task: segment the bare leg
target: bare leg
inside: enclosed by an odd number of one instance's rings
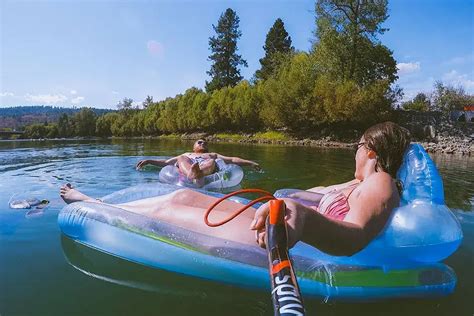
[[[198,163],[193,163],[193,161],[188,157],[184,156],[180,156],[177,161],[180,171],[184,174],[190,179],[195,179],[203,177],[202,171],[200,170],[199,165]]]
[[[216,163],[214,159],[208,159],[200,164],[199,168],[201,169],[203,176],[206,176],[211,174],[215,172],[216,170]]]
[[[63,200],[68,204],[75,202],[82,201],[97,201],[97,200],[86,195],[80,192],[75,189],[68,183],[69,184],[63,185],[60,189],[60,195]]]
[[[255,245],[255,234],[249,230],[249,226],[254,217],[255,209],[250,208],[233,220],[225,225],[213,228],[208,226],[204,223],[204,215],[207,208],[216,201],[216,198],[187,189],[182,189],[166,195],[148,198],[116,205],[107,204],[92,198],[70,187],[64,187],[60,189],[65,191],[63,199],[68,203],[79,201],[83,201],[114,206],[132,212],[140,214],[178,226],[196,232],[251,245]],[[210,217],[210,222],[215,222],[220,221],[226,218],[232,213],[244,205],[230,201],[224,201],[215,208]]]

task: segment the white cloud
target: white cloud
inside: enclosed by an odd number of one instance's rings
[[[115,95],[118,95],[120,93],[116,91],[112,91],[111,93]]]
[[[160,57],[162,56],[164,52],[164,48],[162,44],[154,40],[149,40],[147,43],[147,49],[150,55]]]
[[[401,75],[417,72],[421,69],[420,62],[410,62],[408,63],[398,63],[397,66],[398,70],[398,74]]]
[[[53,94],[35,95],[27,94],[25,97],[26,100],[32,102],[40,104],[56,104],[62,102],[68,101],[68,97],[64,95],[60,94],[52,95]]]
[[[76,90],[70,90],[70,94],[74,95],[78,93],[77,92]]]
[[[10,92],[1,92],[0,95],[0,97],[13,97],[14,95],[14,93]]]
[[[472,62],[474,61],[474,54],[469,54],[471,55],[459,56],[455,57],[451,59],[444,63],[444,64],[449,65],[459,65]]]
[[[82,100],[83,102],[85,98],[81,96],[77,97],[73,99],[71,99],[71,103],[74,104],[78,104],[82,102]]]
[[[463,87],[470,93],[474,91],[474,80],[470,79],[467,74],[461,74],[459,73],[455,70],[451,70],[451,71],[443,75],[443,81],[444,81],[449,84],[455,85],[459,85]]]

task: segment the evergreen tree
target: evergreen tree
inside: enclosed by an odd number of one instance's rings
[[[265,56],[259,60],[261,65],[261,69],[256,71],[255,76],[256,78],[265,80],[272,76],[287,56],[294,51],[294,47],[291,46],[292,41],[284,26],[283,22],[279,17],[274,23],[267,34],[264,47],[265,52]]]
[[[237,54],[237,41],[242,34],[239,28],[239,18],[236,12],[229,8],[220,17],[217,26],[213,25],[216,36],[209,38],[209,45],[212,52],[209,58],[213,63],[210,70],[206,73],[212,77],[210,82],[206,82],[206,91],[209,92],[229,86],[234,86],[243,78],[238,67],[241,65],[247,67],[247,62],[241,56]]]

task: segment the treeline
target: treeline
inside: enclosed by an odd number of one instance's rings
[[[467,94],[462,86],[457,87],[450,85],[446,85],[439,81],[434,84],[434,90],[429,93],[418,93],[412,100],[402,103],[401,106],[404,110],[424,111],[437,111],[446,112],[458,110],[462,111],[465,106],[470,106],[474,105],[474,96]]]
[[[34,106],[24,106],[10,107],[0,108],[0,117],[19,117],[27,115],[46,115],[50,117],[58,116],[64,113],[64,114],[73,115],[81,110],[78,108],[69,108],[53,106],[36,105]],[[98,115],[105,114],[111,110],[93,108],[92,110]]]
[[[61,114],[57,123],[48,123],[48,122],[29,125],[25,127],[23,138],[47,138],[70,137],[76,136],[87,137],[96,136],[96,131],[97,115],[92,108],[82,108],[80,111],[73,115],[68,115],[65,113]]]
[[[289,133],[311,136],[318,130],[342,131],[352,129],[360,130],[379,121],[390,119],[392,106],[402,97],[402,90],[392,84],[398,79],[396,63],[392,52],[376,38],[387,30],[380,25],[388,18],[386,1],[318,0],[315,5],[316,32],[311,50],[307,52],[296,51],[281,19],[277,19],[268,32],[263,46],[265,54],[260,60],[261,67],[251,80],[243,80],[239,68],[247,66],[247,62],[238,52],[238,40],[242,34],[239,28],[240,21],[236,12],[229,8],[220,17],[217,24],[212,26],[216,34],[209,39],[211,69],[207,72],[211,79],[205,83],[206,91],[193,87],[172,98],[155,103],[149,95],[140,108],[133,105],[133,100],[125,98],[118,105],[119,111],[96,116],[84,109],[82,116],[64,117],[56,126],[42,131],[60,136],[150,136],[173,133],[194,132],[252,132],[270,130],[283,130]],[[37,135],[28,131],[27,138]]]
[[[47,106],[20,106],[14,107],[0,108],[0,129],[17,130],[23,130],[26,126],[40,123],[42,124],[57,123],[59,118],[62,114],[66,114],[69,116],[73,116],[82,110],[79,108],[71,108]],[[99,116],[112,111],[112,110],[92,108],[90,109],[98,116]]]

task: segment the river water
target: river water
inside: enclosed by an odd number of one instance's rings
[[[88,195],[98,197],[139,183],[152,183],[158,181],[158,171],[152,168],[139,172],[134,169],[136,162],[145,157],[153,158],[174,156],[190,149],[193,142],[173,140],[126,140],[76,141],[0,141],[0,315],[173,315],[273,315],[269,294],[193,278],[134,264],[77,244],[62,236],[57,225],[57,214],[65,204],[58,196],[59,185],[69,182]],[[447,205],[451,208],[461,223],[465,238],[457,252],[445,261],[458,275],[456,291],[450,296],[436,299],[412,299],[367,303],[325,303],[318,300],[306,300],[306,307],[310,315],[474,315],[474,158],[434,155],[434,159],[444,180]],[[354,171],[354,156],[350,150],[266,145],[211,144],[211,149],[227,156],[240,156],[260,162],[265,172],[257,172],[246,168],[242,187],[262,188],[271,191],[281,188],[306,188],[319,185],[328,185],[350,180]],[[49,206],[43,210],[9,210],[8,200],[28,197],[51,200]]]

